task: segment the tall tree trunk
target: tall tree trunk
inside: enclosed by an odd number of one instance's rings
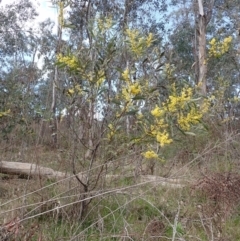
[[[206,4],[206,6],[207,12],[204,12],[203,0],[198,0],[198,13],[197,24],[196,29],[197,27],[196,35],[197,33],[198,54],[198,66],[197,83],[199,87],[200,91],[200,94],[205,95],[207,94],[207,81],[206,77],[207,73],[207,66],[206,45],[206,28],[212,16],[212,11],[215,1],[216,0],[210,0],[208,4]]]
[[[56,64],[54,71],[54,76],[52,84],[52,103],[51,107],[52,117],[53,122],[52,125],[52,135],[53,143],[54,147],[57,147],[58,143],[57,130],[58,132],[58,120],[56,110],[56,88],[58,85],[58,67]],[[58,28],[57,37],[58,35],[56,50],[56,57],[60,52],[61,48],[62,34],[63,16],[63,6],[61,2],[62,1],[59,1],[58,6],[59,10],[58,19]]]

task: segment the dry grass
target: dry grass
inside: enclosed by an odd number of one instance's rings
[[[80,158],[76,160],[77,166],[77,171],[84,171],[90,174],[89,188],[86,193],[74,176],[68,179],[54,182],[44,179],[21,179],[17,176],[1,175],[0,194],[0,223],[2,223],[0,233],[7,232],[9,236],[8,240],[128,240],[225,240],[236,240],[237,235],[233,236],[233,231],[229,234],[230,226],[233,230],[238,219],[233,215],[239,206],[240,192],[239,185],[240,180],[238,158],[239,160],[239,135],[234,132],[217,132],[216,140],[211,135],[195,137],[186,137],[184,147],[178,145],[164,149],[164,154],[168,160],[164,163],[154,162],[154,175],[166,178],[164,180],[184,180],[184,187],[178,188],[173,188],[167,185],[162,185],[163,179],[157,181],[150,176],[146,176],[144,180],[140,182],[136,172],[137,168],[153,168],[139,161],[139,151],[131,149],[127,152],[122,149],[106,163],[102,154],[89,171],[86,164],[82,164]],[[1,161],[19,161],[33,163],[52,168],[58,171],[72,171],[72,154],[71,149],[65,148],[54,149],[49,146],[28,144],[15,145],[11,143],[2,143]],[[83,208],[87,208],[82,219],[79,218]],[[110,158],[113,154],[106,154],[106,158]],[[84,200],[87,207],[82,206]],[[81,155],[80,150],[75,156]],[[188,147],[187,143],[192,143]]]

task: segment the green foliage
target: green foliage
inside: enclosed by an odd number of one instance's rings
[[[238,13],[230,3],[232,16],[223,9],[224,3],[217,2],[218,8],[214,8],[213,19],[207,28],[208,58],[204,61],[208,66],[208,93],[204,98],[198,94],[201,83],[195,84],[198,72],[196,35],[198,30],[195,24],[196,14],[191,1],[187,1],[180,8],[181,0],[173,10],[178,18],[177,24],[170,24],[172,31],[163,35],[161,29],[161,20],[154,17],[153,8],[163,10],[167,1],[130,1],[128,5],[120,1],[92,1],[89,8],[74,0],[68,6],[68,1],[53,1],[58,5],[59,23],[64,39],[53,34],[51,21],[43,22],[38,30],[41,35],[35,35],[30,29],[25,32],[17,31],[26,20],[34,18],[35,12],[27,0],[23,6],[13,4],[0,14],[4,22],[1,27],[3,33],[0,39],[1,46],[0,99],[0,132],[4,150],[15,144],[16,146],[3,154],[3,160],[13,160],[34,161],[67,172],[76,174],[82,172],[87,177],[80,181],[73,174],[74,186],[71,182],[63,192],[61,182],[56,185],[55,181],[39,181],[41,187],[51,186],[46,193],[38,190],[33,199],[24,196],[22,202],[30,205],[21,209],[21,217],[37,220],[42,229],[41,234],[34,236],[35,239],[57,240],[75,238],[85,240],[117,240],[124,239],[143,240],[157,236],[160,240],[179,239],[191,240],[193,239],[210,240],[209,227],[215,228],[212,235],[216,236],[218,226],[214,219],[218,214],[213,210],[207,209],[212,202],[211,195],[202,195],[196,192],[193,182],[208,169],[223,172],[230,172],[237,167],[239,139],[231,134],[237,132],[239,126],[234,116],[239,110],[239,60],[237,55],[238,41],[232,31],[220,28],[234,21],[234,14]],[[234,241],[239,237],[233,234],[239,223],[238,217],[229,215],[225,227],[221,230]],[[53,217],[53,209],[46,215],[41,213],[42,202],[59,199],[59,217]],[[27,154],[29,148],[45,144],[49,148],[55,136],[58,144],[49,157],[45,157],[46,151],[33,150],[31,155]],[[178,184],[175,179],[181,177],[188,187],[177,190]],[[166,177],[143,183],[141,178],[151,178],[153,174]],[[37,58],[44,58],[42,67],[36,67]],[[56,96],[56,108],[51,107],[51,102]],[[160,233],[153,233],[155,227],[163,228]],[[171,188],[164,183],[169,178]],[[68,15],[64,15],[67,6],[69,10]],[[200,204],[206,209],[200,211]],[[15,210],[14,204],[9,210]],[[184,222],[185,216],[190,222]]]

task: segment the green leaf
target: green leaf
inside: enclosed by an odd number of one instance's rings
[[[160,63],[155,69],[156,72],[163,70],[161,67],[165,64],[164,63]]]
[[[194,102],[198,101],[202,99],[200,96],[199,98],[191,99],[190,102]]]
[[[55,65],[56,65],[60,68],[63,68],[67,66],[65,63],[60,62],[56,62]]]
[[[101,87],[99,91],[98,92],[99,95],[105,91],[109,89],[105,87]]]
[[[89,90],[85,89],[84,89],[82,91],[87,93],[91,92]]]
[[[64,24],[63,27],[66,28],[74,29],[76,27],[72,24]]]
[[[116,99],[112,99],[111,102],[118,105],[121,105],[121,102],[120,101]]]
[[[201,120],[197,120],[200,122],[198,123],[202,123],[201,124],[207,132],[208,130],[209,132],[209,129],[207,125]],[[220,124],[219,126],[221,126]]]
[[[137,95],[131,99],[135,100],[145,100],[145,97],[141,95]]]
[[[139,111],[137,110],[133,110],[126,112],[125,115],[134,115]]]
[[[154,92],[154,91],[158,90],[158,87],[154,87],[150,89],[149,92],[150,93]]]

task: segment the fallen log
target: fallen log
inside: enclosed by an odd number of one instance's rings
[[[139,175],[136,180],[137,180],[138,183],[148,183],[155,186],[161,185],[160,186],[164,187],[164,186],[172,188],[182,188],[184,187],[189,183],[181,178],[177,178],[167,177],[169,178],[153,175]],[[116,175],[106,175],[106,179],[110,181],[111,182],[113,182],[120,179],[121,178],[130,178],[134,179],[137,178],[133,175],[128,176]]]
[[[159,185],[169,187],[176,188],[182,188],[187,185],[187,182],[181,179],[177,178],[166,178],[158,176],[150,175],[141,175],[140,178],[140,182],[150,182],[155,184],[156,185],[161,184]]]
[[[50,168],[40,166],[36,164],[27,163],[19,162],[13,162],[1,161],[0,164],[0,173],[6,174],[23,176],[27,178],[45,177],[49,179],[57,179],[66,178],[74,175],[71,174],[57,171],[56,171]],[[85,175],[79,173],[78,176],[81,180],[85,180]]]
[[[22,176],[24,178],[40,178],[44,177],[50,180],[62,179],[70,177],[74,177],[74,175],[73,174],[56,171],[50,168],[40,166],[36,164],[27,163],[19,162],[13,162],[1,161],[0,164],[0,173],[5,174]],[[172,178],[164,178],[159,176],[147,175],[139,175],[138,179],[140,183],[144,183],[146,182],[154,184],[152,185],[157,185],[170,187],[175,188],[180,188],[184,187],[187,183],[184,183],[182,179]],[[107,175],[104,177],[108,180],[113,181],[114,179],[119,180],[119,178],[124,178],[124,176],[120,175]],[[80,180],[84,183],[86,183],[87,178],[85,177],[87,176],[82,173],[78,173],[77,175]]]

